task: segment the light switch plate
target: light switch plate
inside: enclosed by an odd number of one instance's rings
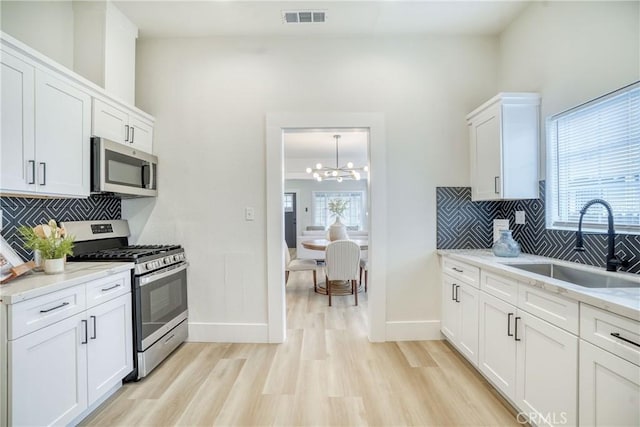
[[[525,218],[525,211],[516,211],[515,214],[515,223],[518,224],[524,224],[526,223]]]
[[[248,221],[254,221],[255,217],[255,212],[254,208],[250,207],[246,207],[245,210],[245,220]]]

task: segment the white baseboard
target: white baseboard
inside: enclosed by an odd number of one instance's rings
[[[189,333],[188,342],[220,342],[243,343],[269,343],[268,324],[264,323],[208,323],[188,322]]]
[[[432,320],[428,321],[386,321],[386,341],[410,341],[433,340],[441,340],[440,326],[441,322],[438,320]]]

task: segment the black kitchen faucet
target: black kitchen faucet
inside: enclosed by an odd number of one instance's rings
[[[588,209],[590,207],[595,204],[600,204],[604,206],[608,213],[608,250],[606,258],[606,270],[615,272],[620,267],[628,267],[628,261],[618,258],[615,254],[615,237],[613,213],[609,203],[601,199],[593,199],[585,204],[581,210],[580,214],[578,230],[576,234],[576,242],[575,251],[585,251],[583,243],[582,227],[583,217]]]

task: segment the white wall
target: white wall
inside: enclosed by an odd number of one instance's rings
[[[297,214],[297,224],[299,230],[305,230],[308,225],[315,225],[313,219],[313,192],[318,191],[363,191],[365,194],[365,203],[367,203],[367,180],[346,180],[341,183],[334,181],[328,181],[318,182],[314,180],[304,179],[286,179],[284,186],[285,192],[297,192],[297,203],[299,207]],[[369,228],[365,225],[364,230]]]
[[[387,322],[408,321],[422,329],[420,333],[439,336],[440,294],[436,250],[435,186],[442,185],[468,185],[468,142],[465,115],[497,91],[497,39],[480,37],[440,38],[224,38],[139,40],[136,100],[141,108],[157,116],[154,149],[160,159],[159,198],[155,201],[124,201],[123,216],[136,215],[134,227],[142,242],[179,240],[185,246],[190,261],[190,321],[209,326],[208,338],[226,337],[224,330],[235,330],[250,336],[249,329],[260,330],[266,321],[265,134],[265,115],[270,112],[382,112],[385,116],[387,148],[388,237]],[[256,207],[256,221],[244,221],[244,207]],[[150,216],[135,212],[143,207]],[[245,339],[238,333],[233,340]]]
[[[535,91],[542,95],[541,114],[542,120],[542,130],[541,158],[545,159],[545,147],[544,118],[562,111],[631,83],[640,79],[640,1],[607,2],[534,2],[500,36],[500,91]],[[545,164],[541,162],[541,177],[545,176]]]
[[[73,69],[74,57],[73,45],[74,41],[74,20],[72,4],[70,1],[4,1],[0,1],[0,20],[2,31],[7,33],[38,51],[70,69]]]

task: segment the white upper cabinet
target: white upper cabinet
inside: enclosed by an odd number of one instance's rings
[[[153,123],[132,112],[111,103],[95,98],[93,102],[93,112],[92,135],[101,137],[133,147],[148,153],[152,153]]]
[[[30,191],[35,192],[35,164],[34,109],[34,80],[35,71],[33,66],[2,50],[0,58],[1,67],[0,72],[0,95],[1,101],[0,128],[1,134],[0,153],[1,171],[0,191]]]
[[[1,147],[2,163],[0,191],[4,193],[83,197],[89,196],[89,154],[90,127],[91,121],[91,97],[63,77],[38,68],[16,53],[3,46],[2,51],[2,113],[1,117],[2,135]]]
[[[62,80],[39,71],[36,74],[36,94],[35,98],[36,140],[37,184],[38,192],[57,195],[89,197],[90,188],[90,143],[91,97]]]
[[[534,93],[501,93],[475,110],[466,117],[470,130],[470,153],[472,200],[489,200],[538,198],[539,118],[540,96]]]

